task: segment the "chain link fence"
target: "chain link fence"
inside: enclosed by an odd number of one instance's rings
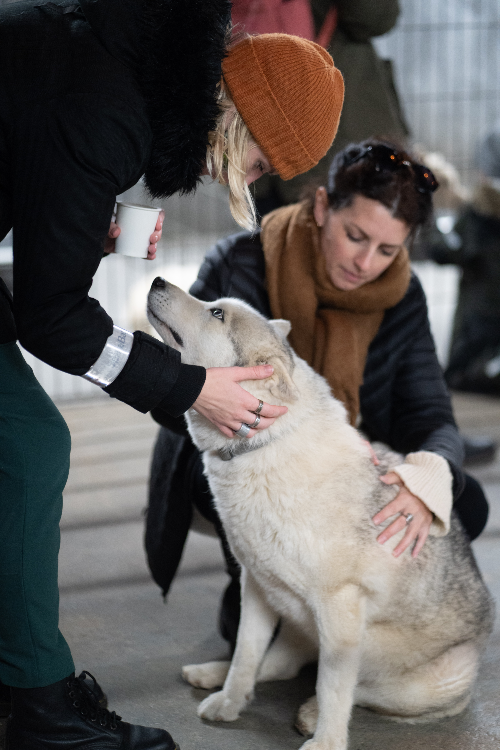
[[[470,184],[475,178],[474,155],[477,143],[500,119],[500,3],[495,0],[401,0],[401,15],[396,28],[390,33],[374,42],[382,56],[393,59],[398,89],[414,141],[429,150],[441,152],[459,171],[465,183]]]

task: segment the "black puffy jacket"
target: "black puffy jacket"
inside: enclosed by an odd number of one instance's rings
[[[116,196],[131,186],[145,173],[147,186],[156,197],[195,189],[218,109],[214,96],[220,77],[230,13],[230,0],[40,0],[26,0],[0,8],[0,239],[14,228],[14,295],[10,306],[5,284],[0,291],[0,344],[18,338],[26,349],[52,366],[77,376],[86,373],[98,358],[112,330],[113,321],[88,293],[103,253],[103,243],[108,231]],[[107,392],[144,412],[160,402],[173,414],[182,413],[195,401],[205,380],[205,369],[182,365],[179,353],[145,334],[137,333],[128,363]]]
[[[449,394],[437,358],[429,325],[425,295],[417,277],[413,274],[407,293],[397,305],[386,311],[380,328],[369,348],[360,395],[361,427],[372,441],[382,441],[402,454],[422,450],[434,452],[448,460],[453,476],[453,492],[455,501],[463,491],[464,477],[461,467],[463,459],[463,444],[454,420]],[[167,592],[176,570],[189,528],[193,503],[206,510],[209,505],[203,498],[209,490],[203,477],[200,457],[188,435],[183,417],[172,419],[160,410],[152,410],[153,417],[163,426],[156,445],[153,460],[146,537],[146,547],[150,568],[157,583]],[[265,282],[265,262],[259,234],[252,236],[244,232],[219,241],[207,255],[190,292],[199,299],[210,302],[223,297],[235,297],[246,301],[270,319],[271,313]]]

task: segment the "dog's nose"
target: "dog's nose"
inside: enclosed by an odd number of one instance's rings
[[[152,285],[152,287],[163,288],[167,287],[167,283],[165,279],[161,277],[157,277],[153,280]]]

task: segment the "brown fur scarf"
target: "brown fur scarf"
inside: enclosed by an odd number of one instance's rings
[[[288,319],[292,325],[289,341],[297,354],[328,380],[335,397],[342,401],[347,409],[351,424],[355,424],[359,410],[359,394],[368,348],[379,328],[386,310],[397,304],[406,293],[410,279],[410,263],[406,248],[399,252],[387,270],[374,281],[352,291],[342,291],[335,288],[327,276],[324,258],[320,250],[319,233],[309,204],[301,203],[278,209],[266,216],[262,223],[261,239],[265,256],[267,285],[273,317]]]

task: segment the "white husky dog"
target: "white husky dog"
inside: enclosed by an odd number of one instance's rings
[[[458,520],[454,518],[447,537],[429,537],[417,560],[408,551],[396,559],[391,553],[402,534],[381,545],[375,541],[379,531],[371,517],[394,497],[395,490],[380,483],[378,476],[402,461],[392,454],[382,467],[376,468],[359,433],[347,423],[345,407],[332,396],[327,382],[292,352],[286,340],[290,325],[285,321],[268,321],[245,303],[231,298],[202,303],[162,279],[156,279],[148,297],[148,319],[167,343],[182,352],[183,362],[211,367],[271,363],[275,372],[267,380],[247,382],[244,387],[257,398],[288,406],[288,412],[267,429],[250,439],[228,439],[193,409],[187,413],[188,428],[197,447],[204,452],[204,466],[231,547],[242,568],[242,607],[236,647],[232,661],[185,666],[183,673],[189,683],[202,688],[224,687],[201,702],[198,715],[209,720],[234,721],[251,698],[256,680],[292,679],[305,663],[318,659],[317,693],[299,710],[298,727],[305,734],[314,734],[301,750],[346,750],[349,718],[354,703],[401,720],[424,721],[457,714],[468,704],[477,671],[479,657],[492,627],[494,609]],[[281,629],[273,642],[272,636],[281,617]]]

